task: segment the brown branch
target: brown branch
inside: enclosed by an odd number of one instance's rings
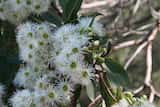
[[[124,66],[125,69],[127,69],[132,62],[136,57],[142,50],[146,45],[147,47],[147,44],[149,43],[145,42],[139,46],[133,54],[128,60]]]
[[[84,9],[88,9],[98,7],[104,6],[108,4],[113,3],[113,1],[111,0],[106,0],[102,1],[96,1],[91,3],[85,4],[83,4],[81,8]]]
[[[132,40],[121,43],[117,44],[118,45],[113,46],[113,50],[117,50],[123,48],[130,47],[131,46],[140,44],[143,40],[144,39],[140,39],[136,40]]]
[[[151,82],[152,78],[151,80],[152,70],[152,43],[149,43],[147,47],[147,52],[146,59],[146,63],[147,67],[145,79],[145,83],[149,88],[150,86],[151,92],[150,91],[149,101],[152,102],[153,102],[155,96],[155,92],[154,91],[152,86],[151,88]]]
[[[151,79],[152,69],[152,43],[149,43],[147,47],[147,51],[146,60],[146,65],[147,67],[145,79],[145,83],[148,87],[151,83]]]
[[[152,32],[148,37],[147,41],[145,41],[149,44],[147,45],[146,58],[146,66],[147,66],[145,79],[144,82],[144,86],[143,86],[141,86],[138,90],[134,91],[136,92],[136,94],[142,91],[143,89],[144,91],[144,87],[145,86],[148,87],[150,89],[149,102],[153,102],[155,97],[156,96],[160,97],[160,93],[157,91],[156,90],[152,84],[151,81],[152,83],[152,77],[151,79],[152,71],[152,43],[155,38],[156,38],[157,34],[160,30],[160,28],[159,23],[152,31]]]
[[[156,25],[152,31],[145,37],[147,38],[143,38],[145,39],[141,41],[142,43],[136,50],[133,55],[129,58],[124,67],[126,70],[135,58],[142,50],[143,49],[147,46],[147,44],[151,43],[155,38],[157,34],[159,29],[159,25]]]
[[[137,94],[141,92],[142,90],[143,92],[144,86],[145,85],[141,86],[133,91],[134,94]]]
[[[97,104],[98,106],[99,102],[103,101],[102,100],[102,97],[103,96],[99,95],[87,106],[90,107],[96,107]]]
[[[147,33],[146,31],[140,31],[132,30],[127,32],[121,35],[124,37],[126,37],[132,34],[133,35],[143,35]]]
[[[145,79],[145,85],[147,85],[150,89],[149,101],[152,102],[154,101],[155,96],[159,96],[160,98],[160,93],[156,91],[156,90],[152,84],[151,85],[152,79],[151,77],[152,73],[152,42],[148,44],[147,49],[146,63],[147,67]],[[155,35],[153,35],[153,38],[155,38]]]

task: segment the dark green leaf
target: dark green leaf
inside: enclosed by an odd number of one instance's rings
[[[106,67],[107,75],[105,76],[108,76],[109,80],[115,84],[119,86],[125,86],[129,85],[129,79],[127,74],[123,67],[118,63],[109,58],[106,58],[105,62],[107,69]]]
[[[106,107],[111,107],[111,105],[112,105],[116,102],[117,102],[116,96],[111,87],[109,81],[105,75],[107,75],[105,73],[101,73],[100,76],[100,82],[99,80],[100,90],[101,94],[106,104]]]
[[[54,13],[50,12],[46,12],[48,13],[44,13],[41,15],[42,19],[46,20],[47,21],[57,25],[58,26],[60,26],[62,24],[62,20],[59,16]]]
[[[61,6],[63,10],[63,19],[65,23],[72,22],[76,21],[77,15],[78,12],[81,6],[83,0],[59,0]]]
[[[64,12],[65,8],[66,10],[67,4],[70,0],[59,0],[59,2],[61,6],[61,7],[63,10]],[[71,1],[72,1],[73,0],[71,0]]]

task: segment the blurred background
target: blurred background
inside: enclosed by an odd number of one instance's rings
[[[94,13],[99,12],[97,13],[102,13],[102,16],[97,17],[98,21],[104,24],[106,31],[107,35],[112,41],[113,49],[110,55],[127,69],[131,82],[131,89],[140,89],[139,87],[143,86],[144,85],[147,69],[147,63],[146,59],[147,55],[147,46],[144,47],[140,50],[141,45],[142,44],[137,41],[150,35],[153,30],[154,29],[157,22],[160,18],[160,11],[158,12],[160,8],[160,0],[85,0],[84,4],[83,2],[82,8],[80,12],[82,14]],[[151,82],[154,87],[156,91],[160,92],[160,49],[159,51],[160,43],[160,33],[157,33],[155,38],[152,43],[152,67],[151,65],[152,71],[152,80]],[[149,97],[149,88],[148,90],[147,88],[142,90],[142,91],[138,93],[139,95],[144,94],[148,95]],[[160,100],[156,95],[154,101],[155,101],[158,107],[160,107]],[[127,64],[130,60],[131,62],[132,63]],[[133,57],[133,60],[131,60],[131,57]],[[137,51],[137,54],[133,54],[136,53]],[[135,57],[132,56],[135,55]]]
[[[131,85],[130,89],[134,91],[140,87],[146,86],[144,84],[146,75],[147,67],[146,61],[147,51],[147,46],[145,46],[141,49],[138,47],[142,46],[144,38],[148,37],[154,29],[157,23],[160,18],[160,12],[157,11],[160,9],[160,0],[84,0],[79,13],[81,15],[86,15],[98,13],[103,14],[99,16],[96,19],[104,25],[107,37],[110,39],[113,47],[111,54],[110,52],[111,57],[117,61],[124,66],[128,73],[131,81]],[[15,30],[16,32],[15,26],[7,22],[0,21],[0,31],[1,29],[0,36],[0,83],[7,85],[8,92],[7,97],[11,94],[9,93],[14,90],[12,83],[12,81],[18,69],[20,63],[21,63],[18,59],[18,50],[15,38]],[[152,77],[151,82],[157,92],[160,92],[160,41],[160,33],[157,33],[156,36],[152,42],[152,67],[151,65]],[[139,95],[145,94],[149,96],[151,89],[145,88],[136,94]],[[160,107],[160,100],[156,95],[154,101],[159,107]],[[140,49],[137,53],[134,58],[133,56],[137,49]],[[127,63],[131,60],[131,63]],[[130,59],[133,57],[133,60]]]

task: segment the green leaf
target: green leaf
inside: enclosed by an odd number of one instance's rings
[[[72,22],[76,20],[77,16],[77,14],[81,6],[83,0],[59,0],[59,2],[63,10],[63,19],[65,23]]]
[[[91,101],[93,101],[95,97],[95,92],[94,87],[92,82],[91,82],[86,86],[86,90],[87,94]]]
[[[100,82],[99,80],[100,90],[101,94],[105,102],[106,106],[107,107],[111,107],[111,105],[113,105],[116,101],[117,103],[117,100],[114,92],[110,84],[108,78],[104,75],[106,75],[106,72],[102,72],[104,73],[100,73]]]
[[[48,12],[42,14],[41,16],[43,20],[50,22],[57,25],[58,26],[60,26],[62,23],[62,18],[55,12],[56,11],[52,9],[52,11],[48,11]]]
[[[64,12],[65,8],[66,10],[67,4],[70,0],[59,0],[59,2],[61,6],[61,7],[63,10]],[[72,1],[73,0],[71,0],[71,1]]]
[[[129,79],[128,75],[122,66],[118,63],[109,58],[107,58],[105,59],[106,69],[107,73],[106,73],[110,81],[119,86],[128,86],[129,84]]]

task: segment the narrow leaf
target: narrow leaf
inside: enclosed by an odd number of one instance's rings
[[[75,20],[76,20],[77,16],[77,14],[81,6],[83,0],[59,0],[61,6],[63,10],[63,19],[65,23],[72,22]]]
[[[105,73],[101,74],[100,75],[100,83],[99,81],[100,85],[100,91],[103,98],[106,104],[106,107],[109,107],[114,104],[117,100],[115,94],[112,89],[110,85],[109,81],[105,75]]]
[[[93,101],[95,97],[95,92],[94,87],[91,81],[86,87],[86,90],[87,94],[91,101]]]

